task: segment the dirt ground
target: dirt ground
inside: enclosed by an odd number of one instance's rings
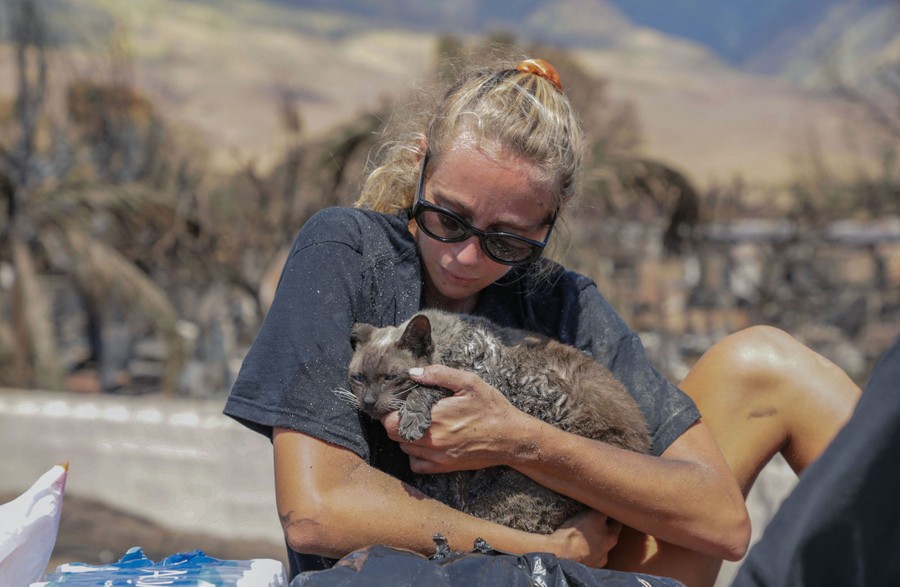
[[[285,545],[266,541],[244,540],[228,540],[205,534],[177,532],[142,517],[118,510],[96,500],[83,498],[67,493],[64,498],[63,506],[56,544],[47,571],[54,571],[59,564],[73,562],[100,564],[117,561],[132,546],[141,546],[146,556],[155,561],[175,553],[192,551],[198,549],[213,557],[232,560],[245,560],[255,558],[269,558],[281,561],[287,570]],[[6,503],[18,496],[0,494],[0,503]]]

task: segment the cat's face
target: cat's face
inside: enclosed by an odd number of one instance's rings
[[[406,327],[393,327],[377,328],[367,324],[354,324],[351,338],[354,348],[354,353],[349,366],[349,386],[357,407],[375,419],[400,408],[408,395],[418,385],[408,377],[408,369],[429,364],[433,350],[429,323],[427,317],[420,315],[412,319]]]

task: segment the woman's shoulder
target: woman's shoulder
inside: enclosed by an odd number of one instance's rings
[[[406,227],[406,220],[399,215],[390,215],[359,208],[343,207],[329,207],[316,212],[307,221],[302,228],[302,232],[318,233],[326,235],[339,234],[343,232],[365,234],[375,227],[381,227],[386,230],[399,230]],[[344,230],[336,232],[339,228]]]
[[[408,219],[404,218],[404,214],[390,215],[357,208],[341,207],[332,207],[318,211],[310,217],[300,230],[295,245],[300,247],[327,242],[334,242],[344,244],[356,249],[366,248],[373,245],[401,246],[413,242],[407,228]]]

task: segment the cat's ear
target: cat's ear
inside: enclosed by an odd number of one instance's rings
[[[433,345],[430,322],[427,316],[420,314],[410,320],[405,330],[398,343],[398,347],[408,349],[417,357],[430,357],[434,350]]]
[[[351,345],[354,351],[359,345],[368,342],[376,328],[370,324],[360,323],[354,323],[351,329]]]

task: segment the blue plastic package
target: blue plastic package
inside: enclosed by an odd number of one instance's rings
[[[272,559],[224,560],[208,556],[200,550],[170,555],[156,563],[145,556],[140,547],[133,547],[116,563],[105,565],[91,565],[77,562],[60,565],[54,573],[47,574],[40,582],[32,583],[30,587],[51,587],[59,585],[69,587],[108,587],[152,585],[163,585],[175,587],[258,587],[285,587],[287,583],[284,568],[281,562]]]

